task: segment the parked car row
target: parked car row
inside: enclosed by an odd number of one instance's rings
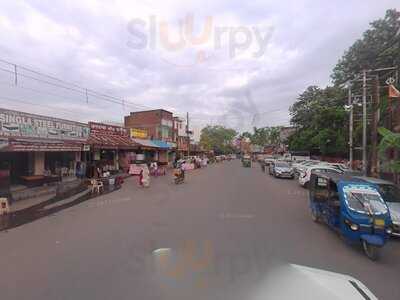
[[[313,220],[326,223],[337,231],[350,241],[361,243],[362,247],[369,258],[376,259],[380,249],[385,243],[389,235],[400,237],[400,188],[391,182],[376,178],[364,177],[361,173],[349,170],[345,164],[324,162],[316,160],[298,161],[294,162],[269,158],[260,162],[263,171],[268,172],[271,176],[283,178],[295,178],[297,173],[299,185],[310,189],[310,208]]]
[[[312,172],[328,173],[332,173],[343,174],[350,171],[346,165],[341,163],[332,163],[315,160],[308,160],[301,162],[297,162],[293,164],[295,174],[298,179],[300,185],[306,188],[308,188]]]
[[[283,160],[269,158],[260,163],[264,171],[268,170],[269,174],[275,177],[286,178],[299,178],[299,182],[302,186],[307,187],[309,182],[312,170],[317,170],[321,172],[335,172],[341,174],[348,170],[344,164],[335,163],[331,163],[314,160],[310,160],[299,162],[298,161],[294,162],[289,160]]]

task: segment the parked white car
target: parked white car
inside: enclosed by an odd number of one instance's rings
[[[327,164],[320,164],[313,166],[309,167],[304,170],[302,170],[300,174],[298,179],[300,185],[307,188],[310,180],[311,174],[313,172],[322,172],[326,173],[329,172],[333,172],[341,174],[344,173],[343,171]]]
[[[300,163],[293,163],[292,166],[294,169],[296,175],[298,175],[309,167],[317,165],[321,163],[320,161],[316,160],[307,160]]]

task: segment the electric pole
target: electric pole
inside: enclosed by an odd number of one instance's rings
[[[187,112],[187,122],[186,126],[187,142],[187,156],[190,156],[190,138],[189,123],[189,112]]]
[[[353,169],[353,107],[352,94],[351,83],[349,83],[348,94],[348,104],[350,108],[349,130],[349,159],[350,169]]]
[[[363,71],[363,80],[362,93],[363,119],[362,124],[363,124],[362,145],[362,158],[363,166],[362,164],[363,175],[367,177],[367,85],[366,87],[367,81],[367,72],[365,68]]]
[[[379,172],[378,167],[378,151],[377,147],[378,139],[378,128],[380,113],[379,109],[380,101],[380,97],[379,74],[374,79],[372,98],[372,113],[371,136],[371,156],[370,173],[372,177],[377,177]]]

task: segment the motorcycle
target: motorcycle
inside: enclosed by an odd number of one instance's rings
[[[175,184],[179,184],[184,183],[185,175],[183,170],[179,168],[180,169],[175,169],[174,174],[174,182]]]

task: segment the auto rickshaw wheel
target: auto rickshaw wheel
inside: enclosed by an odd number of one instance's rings
[[[368,258],[374,261],[378,259],[379,258],[380,248],[374,245],[369,244],[367,241],[363,240],[362,243],[363,248],[364,252]]]

